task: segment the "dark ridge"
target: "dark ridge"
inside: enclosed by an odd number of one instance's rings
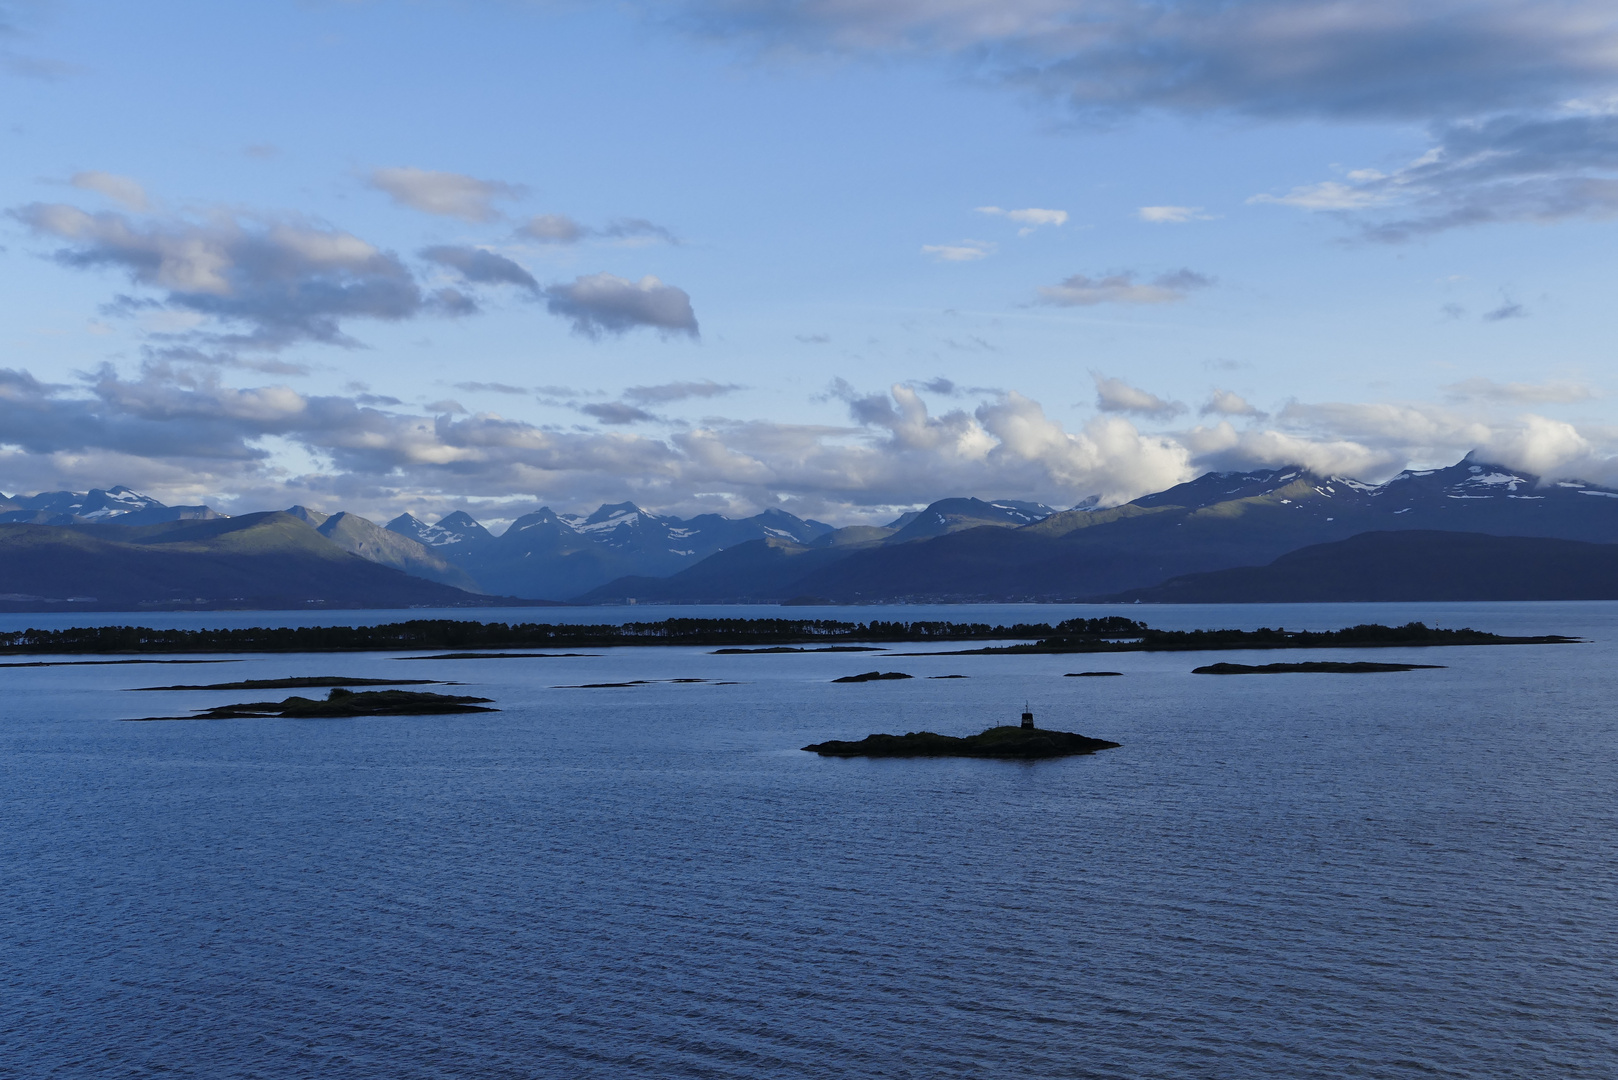
[[[1128,652],[1139,651],[1202,651],[1272,649],[1423,647],[1481,645],[1567,644],[1582,642],[1579,638],[1556,635],[1526,636],[1507,636],[1469,629],[1441,629],[1414,622],[1397,627],[1365,623],[1336,631],[1287,631],[1283,629],[1164,631],[1143,628],[1138,636],[1128,639],[1060,634],[1031,643],[938,653],[909,653],[896,656]]]
[[[297,688],[325,688],[338,687],[419,685],[439,683],[441,680],[409,679],[394,680],[333,677],[293,677],[277,679],[247,680],[225,683],[202,685],[179,685],[152,687],[128,688],[132,691],[193,691],[216,690],[247,690]]]
[[[1220,675],[1240,674],[1303,673],[1366,673],[1389,672],[1442,668],[1442,665],[1361,662],[1312,661],[1295,663],[1277,663],[1265,665],[1248,665],[1228,663],[1220,663],[1195,668],[1192,673]]]
[[[112,626],[0,633],[0,655],[36,653],[62,654],[401,651],[451,649],[463,656],[486,649],[671,645],[772,646],[850,642],[963,642],[977,640],[1015,640],[1024,644],[969,650],[898,655],[957,655],[975,653],[1093,653],[1143,651],[1532,644],[1562,644],[1580,640],[1563,636],[1511,637],[1467,629],[1437,629],[1415,621],[1400,627],[1365,624],[1335,631],[1287,631],[1283,629],[1164,631],[1115,616],[1047,624],[992,625],[979,623],[742,619],[670,619],[659,622],[597,625],[485,623],[449,620],[422,620],[363,627],[296,627],[186,630]]]
[[[1066,673],[1063,677],[1097,677],[1120,676],[1124,673],[1112,671],[1086,671],[1082,672],[1074,672]]]
[[[397,657],[393,659],[408,660],[452,660],[485,659],[542,658],[570,658],[591,657],[599,654],[567,653],[490,653],[465,652],[411,657]]]
[[[870,641],[909,642],[1042,639],[1056,633],[1080,637],[1140,635],[1148,628],[1127,618],[1073,619],[1056,625],[873,621],[865,623],[809,619],[669,619],[656,622],[587,625],[530,623],[516,624],[447,620],[420,620],[361,627],[319,626],[189,630],[110,626],[0,633],[0,653],[306,652],[428,650],[482,651],[486,649],[671,645],[768,646]]]
[[[0,663],[0,668],[30,668],[64,666],[109,666],[139,664],[211,664],[241,662],[234,659],[124,659],[120,660],[74,661],[40,661]]]
[[[759,648],[723,648],[712,651],[714,655],[751,654],[821,653],[838,653],[886,651],[880,647],[870,646],[832,646],[813,648],[786,646],[774,646]]]
[[[874,681],[912,679],[911,675],[899,672],[884,672],[873,671],[861,674],[842,677],[831,681],[835,683],[860,683]]]
[[[902,736],[873,734],[860,741],[831,741],[805,746],[803,750],[826,756],[851,757],[963,757],[1029,759],[1091,754],[1099,750],[1119,747],[1117,743],[1072,733],[1007,725],[991,728],[977,735],[961,738],[926,732],[912,732]]]
[[[1110,598],[1118,602],[1205,603],[1397,602],[1603,600],[1618,599],[1618,544],[1529,536],[1506,536],[1440,531],[1371,531],[1335,542],[1302,547],[1261,566],[1243,566],[1175,577],[1165,582]],[[1584,501],[1611,502],[1605,498]]]

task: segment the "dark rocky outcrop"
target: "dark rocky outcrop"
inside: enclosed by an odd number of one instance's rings
[[[860,741],[829,741],[806,746],[801,749],[824,756],[851,757],[963,757],[1031,759],[1091,754],[1099,750],[1119,747],[1118,743],[1073,733],[1006,725],[991,728],[975,736],[956,737],[927,732],[913,732],[902,735],[873,734]]]
[[[357,692],[336,688],[323,701],[294,696],[279,702],[254,702],[216,707],[185,717],[161,717],[139,718],[145,720],[273,718],[314,719],[468,713],[499,711],[485,706],[491,699],[479,697],[445,695],[416,691],[393,690]]]

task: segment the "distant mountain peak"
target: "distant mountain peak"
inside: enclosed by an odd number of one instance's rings
[[[572,515],[565,518],[574,528],[581,532],[592,532],[607,531],[626,526],[632,526],[652,517],[631,501],[615,504],[604,504],[591,514],[582,518]]]
[[[484,527],[464,511],[455,511],[440,518],[436,524],[430,525],[411,514],[402,514],[387,523],[386,530],[407,537],[429,548],[440,549],[440,555],[451,549],[460,550],[470,545],[474,546],[494,539]]]

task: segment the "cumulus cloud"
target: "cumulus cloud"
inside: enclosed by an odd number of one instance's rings
[[[618,241],[630,245],[660,242],[675,245],[680,243],[679,237],[670,229],[642,218],[618,218],[599,228],[587,226],[566,215],[548,214],[531,217],[517,229],[518,236],[544,244],[570,245],[594,238]]]
[[[1204,416],[1213,415],[1232,417],[1242,417],[1263,418],[1266,414],[1232,391],[1215,389],[1199,410],[1199,414]]]
[[[1134,272],[1125,271],[1095,278],[1080,274],[1073,275],[1057,285],[1041,287],[1038,291],[1038,301],[1043,304],[1058,306],[1091,306],[1109,303],[1134,304],[1158,304],[1175,302],[1185,299],[1191,291],[1212,286],[1214,279],[1187,269],[1156,276],[1149,281],[1138,281]]]
[[[1097,392],[1096,407],[1103,412],[1133,414],[1159,419],[1167,419],[1184,412],[1185,405],[1166,400],[1114,377],[1106,377],[1092,373]]]
[[[1177,206],[1141,206],[1136,213],[1138,218],[1142,221],[1155,224],[1182,224],[1202,220],[1209,220],[1209,216],[1202,212],[1203,207]]]
[[[397,203],[425,213],[479,223],[493,221],[503,216],[493,203],[521,197],[526,191],[521,186],[498,181],[480,179],[458,173],[426,170],[413,167],[375,168],[367,178],[368,185],[387,194]]]
[[[1068,212],[1061,210],[1031,208],[1007,210],[997,206],[984,206],[976,208],[976,212],[988,215],[1004,217],[1023,226],[1019,231],[1019,235],[1024,236],[1031,234],[1037,228],[1047,226],[1058,227],[1065,224],[1069,217]]]
[[[620,334],[639,327],[656,329],[666,335],[685,334],[695,338],[700,333],[688,293],[680,288],[664,284],[658,277],[647,275],[637,282],[606,273],[581,276],[571,283],[554,285],[544,290],[548,308],[554,314],[570,319],[576,332],[589,337],[598,337],[605,333]]]
[[[124,299],[117,305],[128,311],[155,305],[244,328],[245,332],[216,336],[222,344],[274,349],[304,340],[340,345],[356,344],[342,329],[343,321],[360,317],[398,322],[439,306],[452,313],[461,306],[458,294],[426,295],[400,259],[345,231],[294,220],[244,219],[221,210],[202,220],[167,218],[138,221],[114,212],[91,214],[69,205],[32,203],[9,213],[39,237],[64,242],[53,256],[63,265],[83,269],[111,268],[124,272],[133,283],[162,292],[163,300]]]
[[[1555,478],[1614,479],[1618,431],[1574,425],[1530,414],[1496,421],[1458,409],[1418,404],[1291,403],[1271,424],[1237,430],[1227,420],[1178,432],[1144,434],[1123,414],[1105,413],[1072,430],[1049,416],[1037,401],[1015,392],[988,393],[975,403],[932,413],[916,389],[902,384],[874,393],[839,384],[833,397],[848,411],[846,424],[785,424],[759,420],[713,420],[657,438],[620,429],[654,417],[626,401],[587,411],[611,430],[561,430],[440,401],[423,416],[383,394],[313,395],[276,385],[228,386],[216,371],[152,363],[130,378],[107,366],[70,383],[47,383],[23,371],[0,369],[0,488],[9,491],[131,483],[173,502],[209,501],[235,512],[300,502],[389,517],[403,505],[472,508],[482,518],[520,513],[538,500],[565,507],[631,499],[653,507],[695,506],[714,492],[727,492],[722,509],[740,513],[777,505],[830,518],[860,517],[866,508],[913,504],[948,495],[1019,496],[1068,505],[1095,494],[1105,506],[1167,487],[1207,470],[1298,464],[1323,472],[1377,480],[1412,462],[1451,463],[1468,451]],[[277,447],[295,448],[294,460],[319,464],[293,472]]]
[[[132,178],[99,171],[87,171],[74,174],[69,181],[73,187],[96,192],[103,195],[131,211],[146,212],[151,208],[149,198],[142,185]]]
[[[996,247],[993,243],[967,240],[957,244],[933,245],[923,245],[920,250],[924,254],[931,255],[937,262],[964,262],[980,260],[992,254]]]

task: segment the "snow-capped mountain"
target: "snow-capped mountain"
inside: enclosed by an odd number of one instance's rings
[[[223,516],[206,506],[167,506],[156,499],[120,485],[109,489],[93,489],[86,493],[66,491],[46,492],[31,496],[16,496],[3,501],[7,508],[0,516],[0,523],[50,524],[54,525],[104,523],[134,526],[178,520],[208,520]]]
[[[1413,530],[1618,543],[1618,490],[1580,481],[1543,483],[1539,477],[1470,456],[1448,469],[1410,470],[1378,485],[1343,476],[1322,476],[1296,466],[1236,473],[1213,473],[1121,506],[1099,509],[1092,503],[1011,528],[1002,521],[962,521],[963,528],[949,528],[945,506],[968,508],[968,500],[948,500],[901,520],[903,528],[888,536],[835,548],[813,558],[738,546],[668,580],[624,579],[589,593],[596,602],[632,597],[644,602],[764,602],[802,596],[845,602],[1054,600],[1091,599],[1149,587],[1186,574],[1265,565],[1285,554],[1370,533]],[[935,535],[907,536],[932,528]]]
[[[983,526],[1013,527],[1031,524],[1048,517],[1056,511],[1044,504],[1006,500],[987,502],[973,498],[953,498],[934,502],[922,511],[906,513],[888,526],[898,530],[886,543],[900,543]]]
[[[772,536],[805,543],[834,530],[831,526],[773,509],[740,521],[709,513],[689,519],[653,514],[629,502],[603,505],[589,515],[557,514],[546,506],[517,519],[497,537],[465,512],[454,512],[431,525],[407,513],[388,522],[387,530],[412,538],[453,564],[466,570],[486,592],[545,598],[571,596],[624,574],[665,576],[735,543]]]
[[[450,513],[432,524],[403,513],[381,528],[360,517],[296,507],[286,511],[344,549],[397,570],[498,595],[560,600],[577,596],[707,599],[808,595],[842,599],[907,598],[1077,598],[1150,586],[1175,575],[1267,563],[1281,554],[1370,532],[1417,529],[1618,543],[1618,490],[1579,480],[1546,483],[1536,476],[1472,457],[1446,469],[1409,470],[1379,485],[1291,467],[1209,474],[1122,506],[1100,508],[1090,499],[1067,511],[1015,500],[943,499],[881,527],[837,529],[774,509],[739,521],[710,513],[686,519],[647,512],[633,503],[605,504],[589,515],[562,515],[545,506],[520,517],[497,537],[466,512]],[[99,527],[218,517],[209,507],[171,507],[123,486],[80,493],[54,492],[0,499],[0,522]],[[801,564],[818,568],[796,580],[754,549],[762,546],[784,557],[810,549],[818,554]],[[648,585],[650,579],[672,579],[669,592]]]
[[[442,518],[435,524],[430,525],[408,513],[402,514],[387,523],[386,529],[408,537],[429,548],[440,549],[439,554],[443,557],[459,556],[485,543],[493,541],[493,535],[472,517],[464,512],[457,511]]]

